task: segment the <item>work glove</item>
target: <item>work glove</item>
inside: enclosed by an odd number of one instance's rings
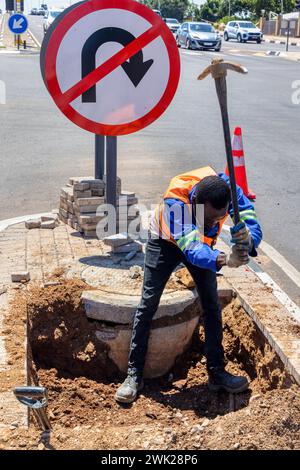
[[[227,259],[227,266],[231,268],[237,268],[243,265],[245,265],[249,262],[249,258],[248,251],[244,249],[242,245],[236,244],[232,247],[232,248],[230,253]]]
[[[232,238],[231,241],[233,244],[238,245],[240,250],[244,250],[248,253],[252,250],[253,242],[252,237],[250,231],[244,222],[239,222],[239,223],[230,229]]]

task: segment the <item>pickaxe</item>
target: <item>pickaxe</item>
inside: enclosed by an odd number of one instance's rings
[[[226,80],[227,70],[231,70],[245,74],[249,71],[244,67],[236,63],[223,61],[223,59],[215,58],[209,66],[199,75],[198,80],[201,80],[210,74],[215,80],[215,84],[221,111],[226,151],[227,163],[229,174],[230,182],[235,225],[239,224],[240,220],[239,210],[237,196],[236,185],[232,152],[231,140],[227,102],[227,91]]]

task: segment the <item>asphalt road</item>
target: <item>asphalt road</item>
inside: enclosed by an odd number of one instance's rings
[[[222,56],[233,61],[236,55],[238,61],[249,69],[249,75],[243,76],[231,73],[228,80],[228,95],[232,128],[240,125],[243,130],[249,186],[257,193],[256,209],[263,228],[265,240],[272,245],[298,269],[300,265],[300,244],[298,235],[300,224],[299,198],[300,194],[299,117],[300,106],[292,103],[292,82],[300,79],[298,63],[275,57],[255,57],[252,51],[261,51],[266,45],[228,43],[224,45]],[[0,79],[6,81],[7,103],[1,106],[0,129],[1,154],[0,159],[0,219],[52,209],[58,205],[59,190],[72,175],[93,175],[94,157],[94,136],[75,126],[59,112],[46,90],[40,75],[38,55],[0,55]],[[171,105],[160,119],[142,132],[118,138],[118,173],[121,177],[124,189],[135,190],[141,201],[149,205],[156,203],[173,175],[204,165],[210,164],[220,171],[225,167],[225,156],[220,114],[214,87],[211,78],[199,83],[196,78],[216,54],[212,52],[192,52],[182,49],[180,53],[182,70],[178,91]],[[30,27],[36,36],[40,18],[30,17]]]
[[[255,51],[255,52],[262,51],[285,51],[286,46],[281,44],[272,44],[263,42],[259,46],[255,43],[251,43],[241,44],[234,40],[231,40],[227,42],[223,41],[223,50],[228,51],[234,49],[238,49],[246,52]],[[29,27],[32,32],[41,44],[43,40],[44,35],[43,28],[43,20],[41,16],[35,16],[29,15],[28,18],[29,23]],[[290,51],[295,51],[300,50],[300,47],[290,46]],[[291,38],[290,42],[294,40]],[[299,42],[299,40],[296,41]]]

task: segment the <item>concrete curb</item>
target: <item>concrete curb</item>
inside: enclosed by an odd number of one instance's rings
[[[262,42],[273,44],[275,44],[286,45],[286,41],[276,40],[263,40]],[[296,47],[300,47],[300,41],[299,43],[297,42],[289,42],[289,45],[292,46]]]
[[[267,50],[266,55],[271,56],[279,56],[281,55],[281,51],[268,51]]]

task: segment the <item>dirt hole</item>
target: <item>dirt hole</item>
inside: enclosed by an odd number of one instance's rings
[[[29,325],[29,339],[30,371],[32,383],[46,386],[49,392],[48,412],[53,428],[53,437],[56,448],[155,449],[244,448],[248,449],[289,448],[300,448],[299,426],[300,416],[300,394],[280,360],[236,299],[223,307],[224,345],[228,371],[247,376],[250,381],[249,391],[233,397],[224,392],[213,393],[208,391],[203,342],[204,336],[201,321],[189,349],[176,363],[172,370],[164,377],[146,381],[146,386],[139,398],[131,407],[121,407],[114,400],[114,394],[123,377],[109,359],[107,349],[95,338],[96,323],[86,318],[80,301],[81,293],[87,286],[79,279],[46,288],[33,287],[27,296],[27,310]]]

